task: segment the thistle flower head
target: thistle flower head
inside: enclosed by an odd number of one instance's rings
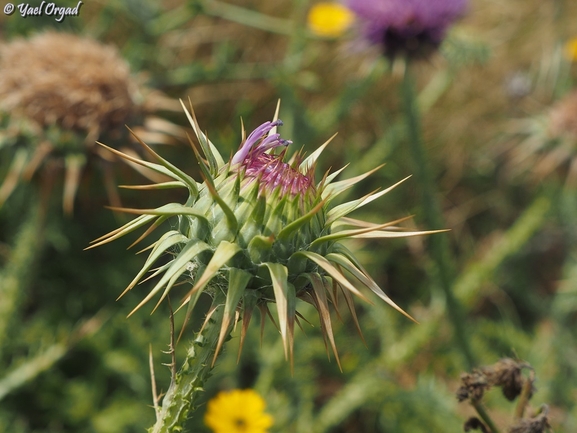
[[[186,112],[205,156],[193,145],[204,181],[198,182],[142,144],[154,155],[158,163],[143,161],[113,149],[109,149],[128,160],[171,177],[174,181],[140,187],[151,189],[183,187],[188,189],[189,197],[185,204],[171,203],[155,209],[121,209],[139,216],[122,227],[94,241],[92,247],[104,244],[152,222],[152,226],[137,242],[170,217],[178,217],[178,228],[167,231],[149,247],[151,251],[145,264],[124,292],[131,290],[145,275],[162,255],[169,253],[173,258],[152,273],[160,279],[133,312],[155,297],[159,297],[157,305],[172,291],[179,280],[189,281],[191,286],[183,297],[182,306],[187,305],[187,320],[202,292],[223,291],[226,295],[226,303],[212,307],[225,309],[216,354],[225,339],[233,322],[242,318],[241,347],[254,309],[259,308],[263,319],[271,314],[267,304],[276,303],[279,330],[284,343],[285,355],[292,357],[294,324],[298,321],[297,298],[313,304],[317,308],[325,338],[337,355],[328,307],[337,305],[339,291],[343,295],[358,328],[352,295],[368,299],[357,287],[362,286],[369,289],[395,308],[403,312],[381,289],[367,273],[353,255],[340,241],[349,238],[384,238],[419,235],[423,232],[404,232],[393,226],[397,221],[378,225],[346,217],[354,210],[378,198],[397,185],[333,207],[332,200],[374,171],[350,179],[334,181],[341,170],[324,176],[317,184],[314,179],[316,162],[328,142],[307,157],[297,154],[285,163],[286,147],[292,143],[282,138],[275,130],[283,124],[278,120],[264,123],[242,140],[238,152],[226,163],[216,148],[201,131],[194,116]]]
[[[419,57],[426,56],[440,45],[449,26],[464,13],[468,0],[348,0],[347,5],[357,16],[364,37],[371,45],[382,45],[383,53],[388,57],[393,58],[400,54],[412,57]]]
[[[169,108],[168,99],[157,93],[144,91],[132,76],[128,65],[115,48],[90,39],[64,33],[45,32],[26,39],[17,39],[0,45],[0,133],[0,151],[3,147],[18,146],[18,152],[12,152],[15,156],[6,178],[0,182],[0,207],[21,180],[29,180],[39,168],[51,166],[58,170],[64,167],[64,189],[63,206],[66,213],[71,213],[83,166],[101,149],[95,150],[94,143],[97,138],[104,137],[108,140],[116,140],[125,135],[124,124],[159,108]],[[160,133],[159,125],[167,131],[169,122],[157,122],[153,129]]]

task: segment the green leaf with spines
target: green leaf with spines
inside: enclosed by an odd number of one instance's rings
[[[376,283],[373,279],[369,277],[365,271],[358,268],[344,256],[340,254],[330,253],[325,257],[330,261],[341,266],[349,272],[374,293],[392,307],[413,321],[415,320],[401,308],[387,295],[384,292]]]
[[[148,248],[152,247],[152,250],[147,258],[146,262],[138,273],[122,294],[119,296],[121,297],[128,291],[132,289],[144,275],[161,256],[167,253],[169,249],[180,243],[185,243],[189,241],[189,239],[178,231],[172,230],[167,232],[159,239],[150,246]]]
[[[129,233],[147,224],[157,217],[154,215],[141,215],[128,223],[113,231],[94,240],[90,246],[86,248],[86,250],[100,246],[107,243],[124,236]]]
[[[191,105],[192,116],[184,104],[182,100],[180,100],[181,104],[190,123],[205,153],[209,159],[213,159],[217,171],[226,165],[221,155],[216,147],[201,130],[196,119],[195,113]],[[204,150],[206,146],[209,150],[208,151]]]
[[[185,272],[188,262],[191,262],[197,255],[203,251],[211,249],[209,245],[203,242],[196,240],[190,240],[178,254],[175,259],[171,261],[169,267],[159,281],[149,293],[133,310],[129,315],[130,316],[144,305],[162,289],[172,282],[173,285],[176,280],[173,277],[177,278]],[[169,292],[164,292],[163,297],[167,295]]]
[[[293,233],[297,232],[304,225],[321,212],[325,204],[325,201],[321,201],[313,207],[308,213],[300,217],[295,219],[287,225],[278,233],[277,238],[281,242],[289,238]]]
[[[347,202],[340,205],[336,206],[329,211],[327,217],[327,224],[330,224],[338,219],[347,215],[356,209],[361,207],[389,192],[408,179],[411,176],[408,176],[395,184],[384,190],[379,192],[374,192],[367,195],[358,199]]]
[[[247,247],[248,253],[250,258],[253,263],[258,264],[262,263],[270,259],[272,248],[274,241],[274,237],[261,235],[257,235],[252,237]]]
[[[214,363],[226,336],[229,334],[229,327],[241,299],[245,292],[246,286],[252,278],[252,274],[242,269],[234,268],[228,268],[228,287],[226,295],[226,299],[220,333],[213,361]]]
[[[296,304],[296,296],[293,285],[288,283],[288,269],[280,263],[275,263],[267,262],[262,264],[269,270],[274,292],[275,300],[277,307],[277,311],[281,336],[283,343],[285,358],[289,360],[289,353],[292,358],[292,345],[294,325],[294,307]]]
[[[303,256],[317,264],[321,268],[328,274],[333,278],[342,286],[362,299],[370,303],[371,303],[369,299],[365,296],[355,287],[348,280],[343,274],[324,257],[316,253],[309,251],[298,251],[294,253],[294,256]]]
[[[313,290],[311,295],[316,304],[323,333],[323,338],[325,341],[325,346],[327,349],[327,356],[328,354],[328,348],[326,344],[326,339],[328,338],[336,360],[340,370],[342,371],[342,369],[335,342],[330,315],[328,302],[326,294],[326,289],[321,276],[317,273],[312,273],[307,276],[310,279]]]
[[[328,197],[329,201],[336,197],[340,194],[366,178],[384,166],[383,164],[367,172],[362,174],[355,177],[332,183],[326,185],[322,193],[323,198]]]

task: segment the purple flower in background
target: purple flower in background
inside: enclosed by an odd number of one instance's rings
[[[467,4],[467,0],[348,0],[348,6],[357,16],[363,35],[369,43],[377,45],[382,44],[386,57],[393,58],[401,54],[411,57],[424,57],[439,46],[443,40],[448,27],[458,18],[464,14]]]

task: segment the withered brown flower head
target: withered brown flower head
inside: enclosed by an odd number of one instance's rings
[[[27,40],[19,39],[0,46],[0,111],[30,120],[43,129],[54,124],[64,129],[88,133],[87,142],[93,142],[102,130],[108,130],[125,124],[128,117],[136,111],[137,106],[136,102],[137,88],[130,74],[128,64],[121,58],[116,49],[93,40],[63,33],[50,32],[37,35]]]
[[[508,358],[503,358],[493,365],[488,367],[484,367],[482,370],[491,385],[501,387],[503,395],[510,401],[513,401],[521,392],[526,379],[522,374],[522,369],[531,367],[526,363],[521,362]]]
[[[482,372],[474,369],[472,373],[465,373],[461,375],[461,380],[462,386],[457,390],[456,395],[459,402],[469,399],[473,401],[479,401],[483,398],[485,391],[489,390],[491,385],[487,379],[486,375]]]
[[[0,208],[22,180],[29,180],[42,168],[48,179],[54,178],[54,172],[64,171],[63,207],[66,213],[71,213],[75,196],[80,182],[83,167],[97,155],[107,160],[111,157],[94,144],[97,139],[115,143],[128,134],[124,124],[145,124],[134,131],[150,142],[165,143],[172,141],[172,136],[180,134],[180,129],[169,122],[147,116],[152,112],[163,109],[174,110],[174,101],[137,83],[131,73],[128,65],[115,48],[87,38],[65,33],[47,32],[25,39],[17,39],[0,45],[0,147],[15,146],[22,150],[23,159],[14,157],[5,178],[0,180]],[[120,204],[110,178],[112,174],[105,171],[105,186],[111,202],[116,205]],[[160,181],[157,175],[151,180]]]
[[[503,394],[508,400],[513,401],[521,392],[527,380],[522,374],[522,369],[531,369],[529,364],[508,358],[503,358],[494,364],[489,366],[482,367],[479,369],[475,369],[470,373],[464,373],[461,377],[462,386],[457,391],[457,398],[459,402],[469,399],[473,401],[480,401],[487,390],[494,386],[501,388]],[[533,379],[529,379],[530,383],[531,388]],[[529,397],[531,397],[533,390],[532,388]]]
[[[551,427],[549,423],[548,412],[548,408],[545,404],[541,409],[541,413],[532,418],[519,420],[519,422],[508,430],[509,433],[539,433],[552,432]]]

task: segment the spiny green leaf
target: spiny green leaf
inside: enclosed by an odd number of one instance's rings
[[[288,275],[288,270],[283,264],[267,262],[262,265],[267,267],[271,276],[277,309],[281,336],[283,343],[285,355],[285,359],[288,359],[288,352],[290,343],[289,332],[289,317],[291,313],[289,310],[289,305],[293,301],[288,299],[291,297],[296,298],[296,294],[289,292]],[[294,312],[293,316],[292,320],[294,320]]]
[[[217,203],[224,213],[228,224],[229,231],[233,234],[235,239],[238,232],[238,221],[233,211],[220,196],[217,191],[214,187],[210,182],[205,182],[206,186],[208,189],[212,197]]]
[[[269,255],[273,245],[274,241],[274,237],[270,236],[257,235],[252,238],[247,247],[248,252],[251,259],[253,263],[258,264],[266,260]]]
[[[325,204],[324,200],[320,202],[312,209],[306,214],[287,225],[278,233],[277,237],[279,241],[285,240],[292,234],[297,231],[305,224],[311,220],[316,214],[320,212]]]
[[[183,172],[177,174],[163,165],[154,163],[137,158],[117,150],[99,142],[96,143],[120,157],[126,160],[137,164],[174,179],[182,182],[187,186],[189,193],[195,196],[198,196],[198,187],[196,181]],[[158,158],[162,158],[159,155]]]
[[[357,235],[364,234],[368,232],[372,232],[389,226],[394,223],[386,223],[373,227],[351,230],[344,230],[329,234],[318,238],[312,242],[310,248],[313,249],[319,245],[331,241],[335,241],[348,238],[354,237]]]
[[[320,322],[323,329],[323,337],[328,338],[340,370],[342,371],[342,369],[335,342],[332,328],[332,324],[330,316],[329,307],[324,284],[320,275],[316,273],[311,273],[309,276],[313,289],[313,299],[315,300],[317,309],[319,313]],[[325,343],[326,345],[326,338]],[[328,347],[327,352],[328,354]]]
[[[252,277],[252,274],[244,270],[236,268],[230,268],[228,271],[228,289],[226,295],[225,309],[220,331],[219,337],[213,360],[213,366],[224,341],[228,333],[230,323],[235,313],[240,300],[244,293],[247,285]]]
[[[92,241],[90,246],[84,249],[86,250],[94,248],[102,245],[124,236],[129,233],[147,224],[151,221],[157,218],[155,215],[141,215],[128,223],[119,228],[112,231],[107,234],[100,237]]]
[[[347,179],[337,182],[328,184],[325,188],[322,193],[323,198],[327,197],[331,200],[357,183],[363,180],[384,166],[383,164],[365,173],[355,177]]]
[[[175,181],[163,182],[145,185],[119,185],[118,188],[137,190],[154,190],[159,189],[157,190],[180,188],[186,188],[186,186],[181,180]]]
[[[327,140],[327,141],[320,146],[300,164],[299,169],[301,173],[305,173],[312,168],[328,144],[336,137],[337,133],[336,133]]]
[[[170,248],[179,243],[186,243],[189,239],[177,231],[171,230],[163,235],[163,236],[151,245],[153,248],[148,257],[145,263],[134,279],[132,281],[118,298],[119,299],[136,285],[144,275],[161,256],[167,252]]]
[[[237,244],[226,241],[221,241],[215,251],[211,259],[199,280],[195,284],[185,297],[181,306],[179,309],[188,302],[192,294],[199,290],[204,290],[205,287],[212,278],[217,275],[221,268],[235,255],[242,250]]]
[[[146,303],[159,292],[162,288],[166,287],[168,290],[162,295],[161,300],[167,295],[170,289],[178,277],[184,273],[189,263],[200,253],[211,248],[209,245],[199,240],[192,240],[186,244],[174,260],[168,263],[171,265],[166,270],[161,278],[155,286],[149,293],[133,310],[129,315],[129,317]]]
[[[388,304],[411,320],[416,322],[412,317],[401,308],[388,296],[382,290],[373,279],[369,277],[365,271],[357,268],[354,264],[341,254],[330,253],[325,257],[330,261],[338,264],[348,271],[367,287]]]
[[[326,176],[325,184],[327,185],[331,183],[339,174],[347,168],[350,164],[346,164],[345,166],[341,168]]]
[[[117,208],[111,206],[110,209],[126,213],[145,215],[154,215],[167,217],[168,216],[180,216],[185,215],[197,217],[203,221],[208,223],[207,217],[201,212],[192,207],[191,207],[177,203],[171,203],[154,209]]]
[[[247,331],[248,329],[254,308],[257,304],[259,297],[251,291],[245,291],[242,301],[242,326],[240,334],[239,349],[237,360],[237,364],[239,362]]]
[[[323,269],[340,284],[347,289],[362,299],[371,304],[371,301],[353,286],[341,272],[336,268],[324,257],[316,253],[308,251],[299,251],[295,253],[294,252],[293,256],[303,256],[307,258],[315,263]]]
[[[348,202],[344,203],[333,208],[327,213],[327,224],[330,224],[338,219],[347,215],[356,209],[361,207],[389,192],[397,186],[409,178],[410,176],[382,191],[368,194],[365,196],[355,200]]]
[[[192,116],[184,104],[182,100],[179,100],[191,125],[206,155],[209,160],[209,164],[211,164],[211,167],[216,166],[216,170],[222,168],[225,164],[225,163],[217,148],[213,144],[206,136],[201,130],[196,119],[195,112],[191,108]]]
[[[180,169],[159,155],[151,148],[145,143],[129,128],[128,129],[130,132],[142,147],[146,149],[156,160],[170,172],[175,175],[170,177],[176,176],[177,180],[183,181],[188,187],[192,195],[198,196],[198,190],[196,181],[185,173]]]

